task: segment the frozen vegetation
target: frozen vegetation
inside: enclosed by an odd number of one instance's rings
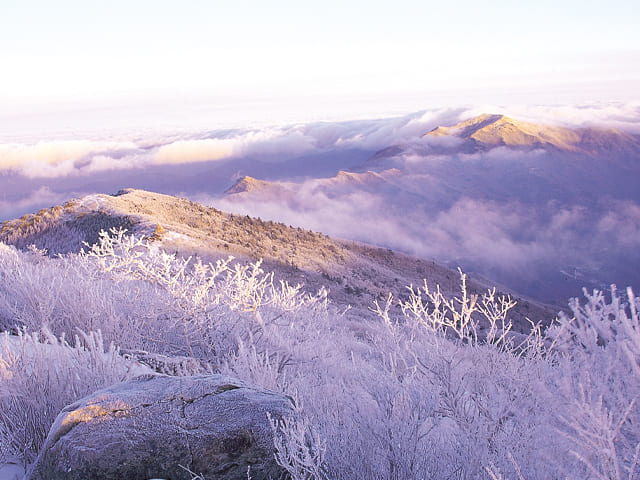
[[[436,284],[413,287],[403,299],[388,298],[371,305],[370,317],[355,316],[328,301],[327,291],[308,292],[301,286],[277,281],[257,263],[243,265],[230,259],[211,264],[176,257],[123,231],[112,231],[86,252],[49,258],[37,249],[22,251],[0,243],[0,328],[5,331],[0,340],[0,460],[18,459],[27,466],[36,456],[53,421],[62,406],[97,389],[134,376],[149,368],[176,376],[217,371],[293,397],[296,415],[273,424],[278,462],[288,470],[292,479],[551,479],[555,478],[640,479],[640,329],[637,300],[631,291],[585,292],[585,299],[569,301],[571,315],[562,314],[547,328],[532,324],[529,336],[509,332],[512,300],[491,290],[480,296],[468,293],[464,274],[456,298],[445,297]]]

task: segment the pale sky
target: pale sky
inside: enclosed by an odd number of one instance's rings
[[[3,123],[45,111],[50,119],[69,111],[108,107],[113,110],[144,104],[159,115],[177,105],[223,104],[235,111],[265,103],[265,110],[278,104],[284,110],[344,102],[357,98],[380,102],[382,108],[415,104],[414,110],[429,107],[419,103],[430,98],[455,99],[458,91],[467,102],[490,91],[494,97],[509,93],[522,101],[539,96],[549,102],[639,100],[640,90],[640,3],[627,0],[538,0],[534,2],[500,1],[325,0],[314,2],[297,1],[205,0],[112,0],[108,1],[72,0],[0,0],[0,95]]]

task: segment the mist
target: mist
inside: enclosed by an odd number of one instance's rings
[[[500,112],[524,120],[577,128],[593,125],[633,133],[640,132],[640,104],[584,105],[573,107],[518,106],[490,106],[428,110],[395,117],[333,122],[319,122],[174,133],[131,131],[125,135],[109,133],[78,138],[24,139],[0,144],[0,220],[6,220],[89,193],[114,193],[127,186],[187,197],[223,210],[271,219],[344,238],[380,245],[463,268],[541,300],[564,302],[567,296],[579,295],[581,286],[605,288],[611,283],[640,285],[638,270],[640,238],[640,194],[636,184],[638,176],[637,157],[619,151],[606,156],[587,156],[539,148],[515,149],[503,146],[477,151],[455,136],[424,137],[434,127],[454,124],[482,112]],[[269,182],[269,189],[225,195],[226,191],[245,175]]]

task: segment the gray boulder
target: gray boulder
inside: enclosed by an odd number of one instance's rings
[[[251,387],[237,380],[221,375],[207,375],[187,377],[171,377],[159,375],[146,375],[99,391],[66,407],[58,416],[34,465],[30,478],[34,480],[117,480],[141,480],[153,478],[176,480],[193,478],[183,467],[208,479],[247,479],[248,468],[253,480],[279,478],[284,472],[275,462],[271,428],[267,416],[268,411],[273,418],[282,418],[292,411],[289,397],[263,389]]]

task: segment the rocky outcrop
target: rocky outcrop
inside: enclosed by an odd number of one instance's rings
[[[289,397],[266,390],[251,387],[237,380],[221,375],[208,375],[185,377],[147,375],[99,391],[65,408],[57,418],[29,477],[34,480],[76,480],[92,478],[96,480],[191,479],[187,469],[208,479],[246,479],[248,469],[253,480],[279,477],[283,473],[275,462],[271,428],[266,414],[279,419],[292,411]]]

